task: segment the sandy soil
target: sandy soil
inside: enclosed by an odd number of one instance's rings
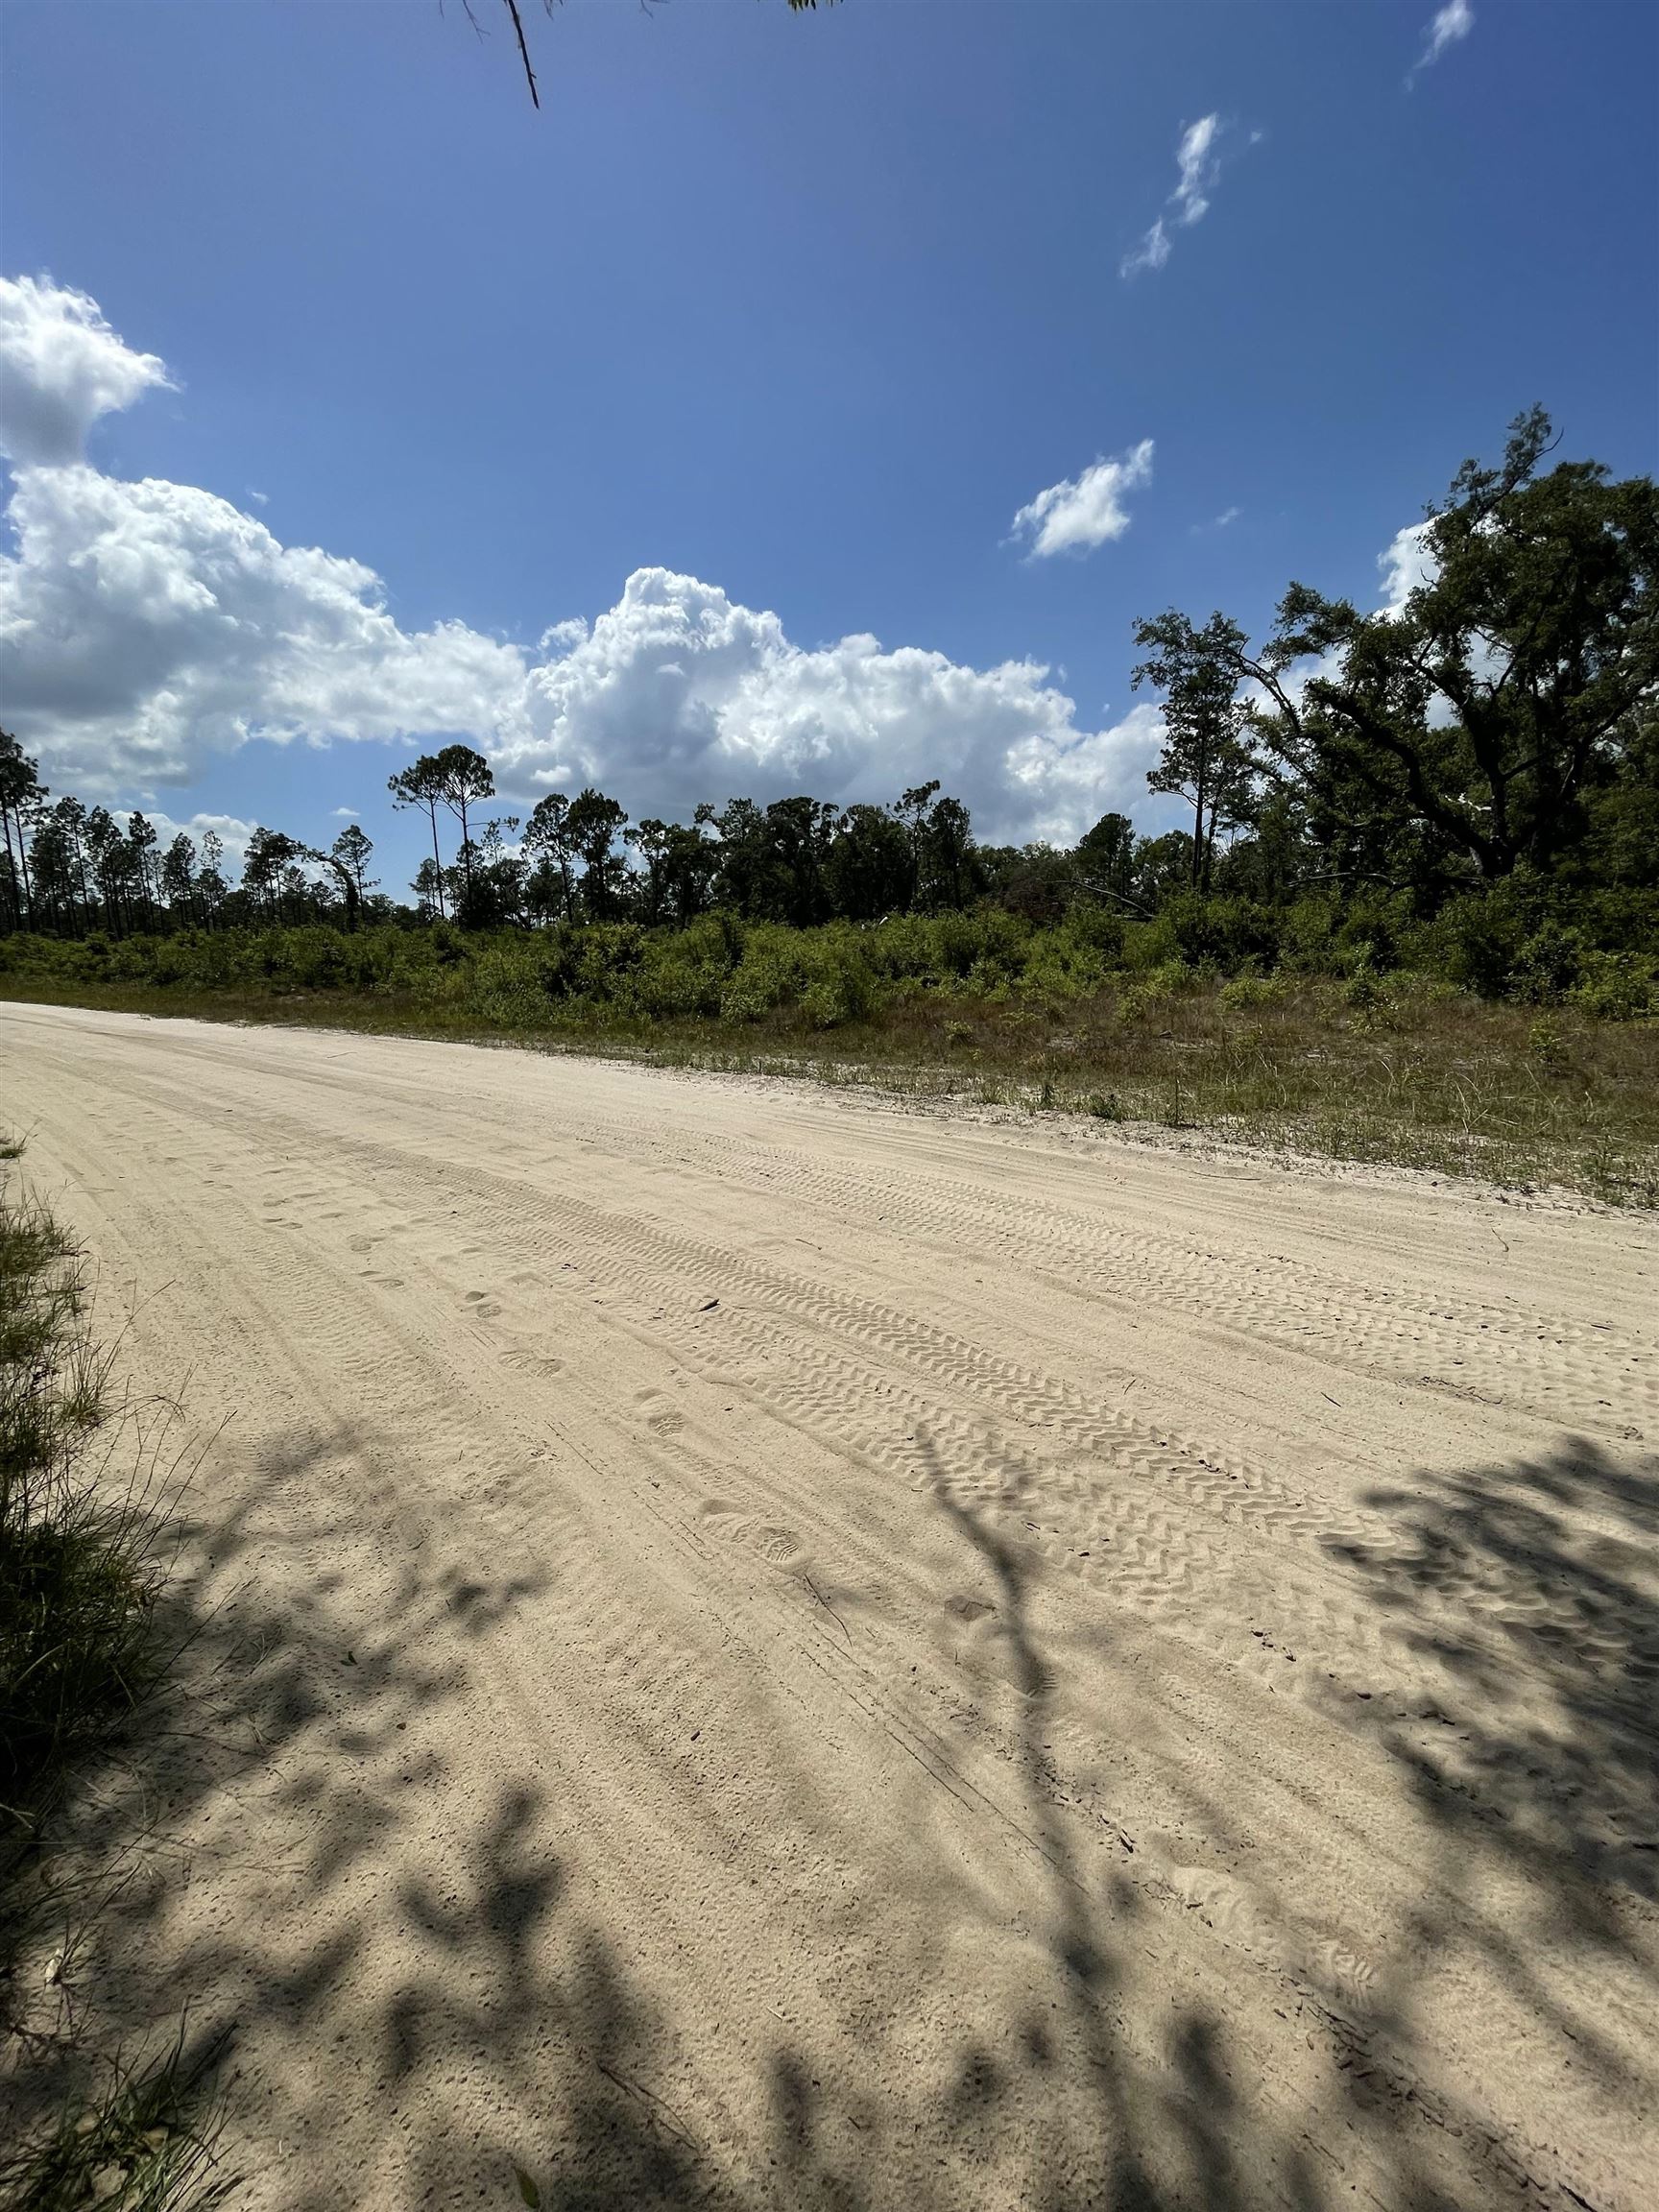
[[[235,2025],[229,2144],[249,2205],[835,2206],[1572,2206],[1635,2212],[1659,2197],[1659,1457],[1656,1224],[1428,1185],[1149,1150],[1068,1122],[996,1127],[830,1094],[476,1048],[0,1007],[1,1112],[34,1130],[31,1170],[94,1247],[138,1387],[180,1393],[206,1450],[188,1537],[197,1714],[152,1811],[158,1846],[100,1974],[104,2004]]]

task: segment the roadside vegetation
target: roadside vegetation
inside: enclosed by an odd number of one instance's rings
[[[1023,1105],[1188,1127],[1654,1204],[1659,1186],[1659,492],[1585,461],[1553,464],[1550,421],[1537,409],[1517,421],[1497,467],[1467,463],[1407,548],[1415,581],[1379,613],[1292,584],[1261,640],[1220,613],[1201,622],[1174,609],[1136,624],[1137,682],[1161,700],[1163,749],[1146,781],[1183,824],[1142,836],[1123,813],[1107,812],[1075,842],[997,846],[976,839],[967,807],[930,781],[883,805],[740,799],[637,821],[599,788],[542,794],[527,817],[499,813],[491,762],[460,743],[421,757],[390,779],[393,806],[413,812],[430,848],[400,904],[372,878],[373,840],[352,822],[325,854],[260,826],[233,883],[219,840],[178,834],[163,851],[150,822],[47,793],[14,739],[0,746],[0,991],[14,998],[603,1046],[711,1066],[803,1069]]]
[[[170,1565],[169,1488],[156,1439],[111,1400],[111,1358],[89,1333],[83,1259],[49,1212],[18,1190],[16,1141],[0,1152],[0,2004],[5,2048],[0,2059],[0,2203],[18,2212],[63,2212],[88,2204],[166,2212],[199,2206],[216,2193],[210,2104],[182,2028],[165,2050],[135,2060],[100,2036],[73,1992],[121,1879],[96,1854],[67,1844],[61,1832],[88,1777],[129,1739],[137,1716],[156,1698],[178,1651],[161,1605]]]

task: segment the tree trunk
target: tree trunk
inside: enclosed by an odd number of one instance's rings
[[[1203,880],[1204,829],[1206,789],[1204,778],[1201,773],[1196,781],[1195,818],[1190,873],[1191,889],[1201,893]]]
[[[429,815],[432,833],[434,859],[434,886],[438,902],[441,920],[446,919],[444,898],[443,873],[436,821],[437,799],[429,801]]]

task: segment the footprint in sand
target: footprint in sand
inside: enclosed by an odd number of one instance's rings
[[[793,1531],[778,1525],[761,1522],[723,1500],[709,1500],[700,1508],[701,1516],[711,1531],[727,1541],[741,1544],[769,1564],[788,1567],[805,1557],[805,1548]]]
[[[990,1602],[963,1595],[953,1595],[945,1599],[945,1610],[954,1620],[966,1624],[971,1624],[992,1614],[996,1609]]]
[[[681,1432],[685,1426],[685,1416],[669,1403],[661,1390],[648,1389],[637,1393],[634,1402],[636,1410],[653,1433],[661,1437],[671,1437]]]
[[[548,1377],[557,1375],[563,1371],[565,1363],[563,1359],[553,1355],[541,1353],[529,1346],[514,1346],[503,1350],[499,1356],[503,1364],[518,1372]]]

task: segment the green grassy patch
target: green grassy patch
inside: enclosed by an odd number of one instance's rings
[[[1648,1016],[1614,1021],[1575,1001],[1486,1000],[1417,974],[1233,973],[1169,959],[1126,966],[1120,933],[1093,924],[1036,930],[997,910],[801,931],[713,916],[676,933],[624,924],[534,933],[381,928],[352,936],[324,926],[75,945],[12,939],[0,974],[0,995],[119,1010],[576,1049],[716,1070],[804,1074],[838,1084],[872,1083],[911,1094],[1189,1129],[1339,1159],[1399,1164],[1520,1187],[1556,1185],[1615,1204],[1659,1204],[1659,1023]]]

